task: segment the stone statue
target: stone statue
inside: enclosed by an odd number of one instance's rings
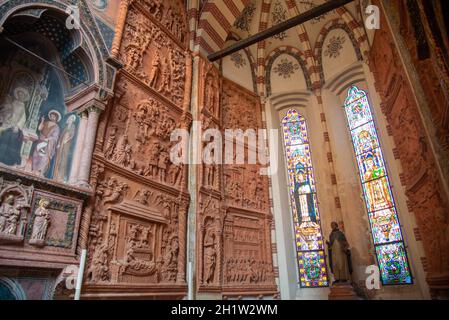
[[[15,197],[11,194],[6,197],[6,198],[0,208],[0,233],[4,233],[8,235],[15,235],[16,233],[18,223],[20,215],[20,209],[15,203]]]
[[[50,219],[48,207],[50,203],[47,199],[41,199],[39,202],[39,206],[36,210],[34,215],[35,215],[32,231],[31,237],[29,243],[32,245],[43,246],[45,242],[45,239],[49,224],[50,224]]]
[[[210,229],[206,231],[204,242],[204,281],[207,285],[214,282],[214,276],[216,265],[216,257],[215,240],[215,236],[214,231]]]
[[[339,228],[336,222],[331,223],[332,232],[330,233],[329,240],[327,243],[329,250],[329,260],[331,272],[333,273],[335,279],[335,283],[346,282],[350,279],[352,271],[351,258],[351,254],[349,248],[349,244],[346,239],[345,235]]]

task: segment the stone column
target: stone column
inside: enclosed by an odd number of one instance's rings
[[[88,116],[87,126],[82,152],[78,175],[78,185],[85,187],[89,187],[89,178],[92,160],[92,157],[94,149],[97,129],[99,121],[99,117],[102,109],[96,106],[92,106],[87,108]]]
[[[179,226],[178,235],[178,241],[179,249],[178,260],[178,264],[177,283],[185,283],[186,279],[185,280],[186,268],[186,241],[187,213],[189,202],[188,200],[184,200],[180,202],[178,221],[178,228]]]
[[[78,181],[78,176],[79,168],[83,150],[84,141],[86,133],[87,125],[87,121],[88,117],[87,112],[84,111],[80,113],[80,122],[77,136],[77,140],[74,154],[75,156],[73,160],[70,176],[69,183],[72,184],[76,184]]]

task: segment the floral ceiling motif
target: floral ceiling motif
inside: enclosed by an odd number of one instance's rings
[[[284,7],[282,5],[280,1],[276,1],[274,5],[273,10],[271,14],[272,22],[273,26],[283,22],[288,19],[288,14]],[[281,41],[287,38],[287,34],[285,31],[277,34],[273,36],[273,38],[281,40]]]
[[[334,36],[330,39],[324,54],[324,55],[331,58],[335,58],[339,57],[342,49],[343,49],[343,45],[346,41],[345,36]]]
[[[242,52],[238,52],[234,53],[230,56],[231,62],[232,60],[236,68],[240,69],[242,67],[246,66],[247,63]]]
[[[273,70],[280,78],[281,76],[285,79],[289,78],[294,74],[295,70],[299,70],[299,65],[296,63],[294,63],[285,58],[283,58],[276,66]]]
[[[255,1],[251,1],[245,8],[242,13],[237,19],[234,25],[237,29],[241,29],[240,30],[249,32],[250,30],[252,20],[253,20],[256,9],[256,5]]]

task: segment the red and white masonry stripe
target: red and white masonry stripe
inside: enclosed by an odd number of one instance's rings
[[[307,69],[312,82],[312,88],[320,88],[321,84],[319,73],[317,66],[317,63],[313,54],[312,48],[304,24],[300,24],[294,28],[296,29],[301,46],[299,47],[303,48],[306,64]],[[286,0],[286,2],[290,17],[298,16],[300,13],[295,0]]]
[[[265,96],[266,92],[265,91],[265,59],[266,41],[262,41],[257,44],[257,77],[256,82],[258,87],[258,91],[261,96]],[[259,32],[263,31],[263,30],[267,29],[270,10],[271,8],[271,0],[263,0],[260,16],[259,25]]]
[[[350,13],[343,7],[341,7],[335,10],[341,16],[343,20],[348,26],[353,33],[361,49],[364,58],[367,58],[369,50],[369,45],[368,40],[365,34],[363,29]]]
[[[205,54],[209,54],[217,51],[222,48],[231,29],[235,21],[241,14],[243,10],[250,0],[207,0],[202,10],[199,21],[198,29],[195,42],[195,51]]]
[[[258,91],[260,96],[263,97],[266,95],[265,80],[265,59],[266,41],[262,41],[257,44],[257,54],[256,71],[257,77],[256,82]],[[279,290],[280,286],[279,272],[279,268],[275,227],[275,221],[273,220],[270,228],[272,251],[273,268],[275,280],[278,290],[277,294],[275,298],[280,298],[280,294]],[[268,22],[271,5],[271,0],[263,0],[260,14],[259,27],[259,33],[268,27]],[[269,200],[271,215],[274,219],[274,214],[272,184],[271,177],[268,175],[269,189]],[[263,128],[267,130],[266,116],[265,108],[268,106],[262,100],[262,114]],[[264,145],[267,151],[266,154],[268,155],[269,146],[268,135],[265,136]]]

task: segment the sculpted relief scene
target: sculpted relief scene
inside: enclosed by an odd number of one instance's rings
[[[237,300],[317,299],[329,300],[444,299],[449,297],[449,176],[447,136],[448,75],[446,30],[443,1],[353,1],[268,38],[264,31],[290,18],[335,1],[286,1],[80,0],[0,1],[0,300],[100,300],[104,299]],[[379,7],[381,28],[366,28],[364,9],[368,4]],[[241,40],[262,33],[263,39],[248,47]],[[434,24],[432,14],[439,15]]]

